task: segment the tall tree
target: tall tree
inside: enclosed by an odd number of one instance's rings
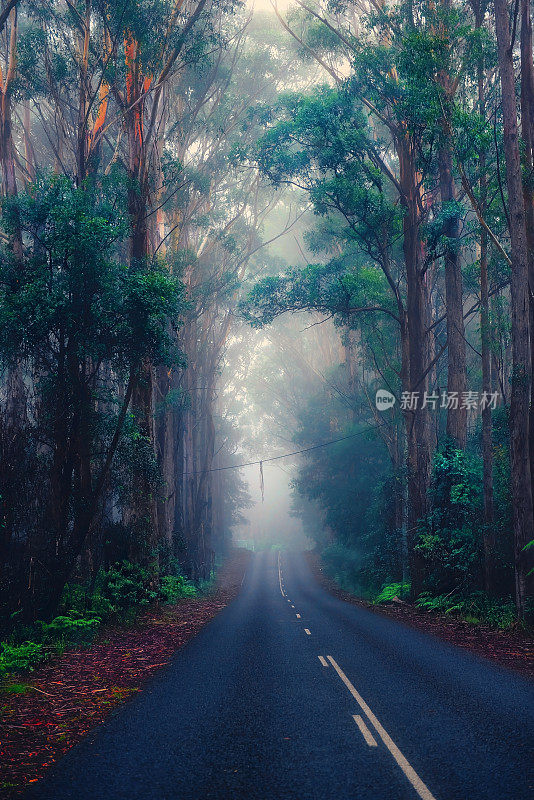
[[[516,601],[520,618],[525,616],[527,592],[527,555],[524,548],[533,538],[533,511],[529,443],[529,413],[531,374],[530,328],[529,319],[529,261],[519,139],[513,56],[510,26],[510,8],[507,0],[495,0],[495,25],[498,50],[504,132],[504,150],[505,154],[511,248],[511,295],[513,364],[510,418],[511,450],[511,469],[513,510]]]

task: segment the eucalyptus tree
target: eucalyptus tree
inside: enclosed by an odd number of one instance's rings
[[[185,283],[189,306],[176,342],[188,361],[185,369],[179,364],[172,370],[158,370],[157,383],[156,441],[165,484],[157,513],[160,537],[171,544],[190,573],[197,577],[208,576],[213,560],[212,534],[214,502],[223,502],[213,462],[217,437],[216,422],[217,384],[227,343],[234,326],[234,309],[250,256],[263,248],[262,227],[277,201],[267,181],[254,170],[241,169],[236,154],[260,135],[260,128],[249,112],[257,97],[275,97],[279,86],[286,75],[292,54],[276,32],[244,13],[224,22],[221,35],[229,45],[212,53],[207,68],[200,72],[194,65],[184,71],[166,98],[166,140],[162,155],[160,191],[157,206],[157,249]]]
[[[224,93],[239,46],[227,62],[222,57],[226,42],[240,27],[225,30],[224,18],[232,13],[232,4],[201,1],[195,4],[136,2],[122,5],[103,2],[64,3],[27,1],[23,6],[19,31],[14,4],[10,4],[8,63],[18,63],[15,99],[24,105],[24,120],[18,119],[17,142],[23,142],[26,160],[16,159],[15,190],[21,181],[41,199],[39,176],[52,170],[65,176],[62,192],[77,185],[76,203],[65,202],[65,209],[102,199],[110,222],[122,207],[120,231],[108,247],[96,235],[94,243],[105,263],[122,264],[129,294],[123,303],[137,304],[139,342],[131,336],[131,372],[123,369],[112,345],[83,357],[85,414],[74,410],[70,428],[67,408],[58,403],[51,417],[43,400],[30,408],[45,433],[45,454],[54,453],[56,497],[60,489],[66,496],[54,505],[66,531],[55,537],[65,540],[48,566],[55,579],[50,581],[47,614],[53,609],[65,579],[94,529],[94,513],[103,511],[103,489],[111,476],[115,480],[101,526],[109,515],[131,532],[128,556],[152,564],[159,550],[157,487],[152,461],[155,455],[154,376],[184,370],[176,331],[185,307],[170,302],[170,286],[176,293],[189,255],[182,241],[173,238],[163,210],[170,199],[203,182],[199,172],[196,184],[192,168],[186,178],[173,150],[162,145],[180,130],[188,143],[177,152],[184,158],[188,148],[195,149],[195,120],[176,104],[173,133],[169,132],[171,86],[177,84],[187,97],[208,97],[214,89]],[[108,465],[99,473],[100,449],[94,447],[94,426],[107,408],[112,418],[117,394],[124,402]],[[61,378],[61,365],[53,359],[46,363],[29,357],[23,361],[30,392],[37,395],[46,381],[53,383]],[[29,242],[18,259],[25,264],[43,257],[49,245],[36,222],[23,231]],[[27,209],[13,201],[4,215],[4,230],[13,259],[17,215]],[[111,470],[114,454],[124,448],[126,439],[137,449],[121,468],[133,474],[127,479]],[[71,520],[69,485],[75,486],[90,522]],[[172,340],[174,353],[163,371],[161,347],[143,347],[150,331],[155,341]],[[107,270],[98,258],[94,263],[102,266],[102,280],[86,298],[89,304],[107,288]],[[78,254],[84,264],[85,230],[80,244],[72,231],[74,273],[78,268]],[[89,315],[87,326],[80,326],[81,338],[98,334],[97,321]],[[223,287],[218,303],[236,279],[226,277],[223,268],[217,279]],[[46,588],[40,587],[33,608],[44,614]],[[83,488],[79,489],[76,459],[83,450]],[[216,260],[229,250],[222,236],[217,236]],[[143,296],[160,281],[161,297]],[[205,173],[225,159],[221,156],[205,166]],[[68,443],[60,448],[49,428]],[[217,356],[211,356],[211,373],[217,373]],[[53,546],[54,533],[47,544],[41,535],[39,547]],[[20,367],[12,358],[5,363],[13,371]],[[203,137],[217,143],[215,129]],[[165,271],[175,273],[165,289]],[[56,212],[47,196],[45,205],[53,216]],[[41,210],[42,225],[46,228],[49,220]],[[128,498],[123,491],[133,475]],[[102,222],[97,204],[95,226]],[[223,61],[223,79],[215,67]],[[205,190],[195,194],[207,203]],[[176,483],[182,482],[182,471],[177,470]],[[209,124],[203,119],[196,132]],[[209,336],[209,324],[200,335]],[[105,296],[100,299],[107,314]]]
[[[14,523],[2,533],[12,541],[4,548],[10,571],[9,559],[19,557],[17,584],[3,587],[9,594],[12,611],[21,610],[25,620],[50,618],[56,610],[62,593],[108,495],[110,470],[127,423],[129,406],[145,357],[158,361],[170,356],[165,328],[166,319],[179,314],[180,288],[161,268],[146,274],[127,270],[116,256],[116,247],[128,234],[127,221],[116,208],[116,199],[108,186],[75,189],[66,178],[41,179],[4,207],[4,225],[19,226],[24,236],[38,239],[39,248],[25,247],[20,262],[4,247],[0,260],[0,308],[1,324],[0,353],[2,364],[21,363],[35,376],[25,448],[33,448],[44,495],[29,529],[19,530],[16,518],[5,511]],[[104,363],[111,365],[115,378],[111,386],[103,383],[100,370]],[[17,464],[2,463],[2,481]],[[125,387],[123,396],[117,389],[119,380]]]
[[[404,225],[404,220],[395,203],[397,182],[387,165],[387,142],[372,135],[362,103],[355,99],[350,81],[342,88],[321,87],[308,96],[283,97],[277,109],[264,112],[272,119],[270,128],[262,139],[256,156],[261,167],[276,182],[293,182],[307,190],[317,212],[337,218],[337,241],[342,243],[341,254],[349,241],[352,247],[341,257],[334,257],[326,267],[320,264],[290,273],[277,286],[276,279],[265,279],[251,295],[251,317],[258,315],[263,323],[286,309],[311,308],[342,317],[346,324],[357,315],[385,316],[395,323],[400,341],[397,384],[394,388],[411,395],[422,388],[411,376],[415,375],[410,356],[416,347],[408,322],[410,318],[408,296],[403,293],[406,279],[405,259],[395,246]],[[429,472],[430,444],[429,425],[425,423],[426,439],[421,440],[415,423],[421,414],[428,417],[428,410],[415,407],[407,412],[410,473],[410,505],[412,542],[417,521],[424,514],[420,464],[426,440]],[[410,546],[415,586],[419,572],[414,547]],[[397,436],[395,450],[397,461],[403,449]],[[359,268],[352,267],[357,250],[360,250]],[[420,349],[424,347],[425,336],[417,340]],[[428,368],[423,374],[423,382],[427,381]],[[422,308],[417,323],[422,324]]]
[[[530,345],[529,294],[529,257],[527,237],[527,219],[523,192],[514,69],[508,5],[504,0],[495,0],[495,21],[499,58],[499,68],[501,81],[504,135],[511,249],[511,295],[513,362],[511,407],[510,413],[515,572],[516,576],[516,598],[519,614],[523,617],[526,611],[528,554],[524,549],[533,537],[533,516],[529,445],[529,407],[532,372]],[[525,131],[529,128],[530,120],[524,119]],[[524,80],[529,81],[529,75],[524,75]]]

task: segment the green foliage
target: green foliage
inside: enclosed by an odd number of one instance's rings
[[[374,604],[382,604],[390,602],[396,598],[401,599],[410,593],[410,584],[404,584],[396,581],[395,583],[385,584],[374,599]]]
[[[534,547],[534,540],[532,540],[526,544],[523,549],[524,550],[526,551],[529,550]],[[529,571],[528,575],[534,574],[534,568]]]
[[[0,658],[0,676],[9,673],[33,670],[40,663],[47,659],[48,654],[43,644],[29,641],[23,643],[13,645],[5,642],[1,643]]]
[[[14,694],[23,695],[28,694],[35,690],[31,685],[23,683],[9,683],[1,686],[1,692],[8,694]]]
[[[109,569],[103,576],[101,592],[115,610],[123,613],[132,608],[145,607],[157,598],[157,593],[150,585],[151,581],[149,571],[138,564],[125,560]]]
[[[49,623],[38,621],[30,626],[17,626],[11,635],[10,641],[1,643],[2,651],[0,655],[0,674],[30,670],[47,659],[54,653],[62,653],[67,646],[87,646],[92,642],[101,624],[101,619],[93,612],[86,611],[82,613],[71,609],[68,613],[56,617]],[[20,641],[24,636],[28,638],[24,641]]]
[[[87,586],[73,581],[67,584],[64,589],[61,600],[60,607],[64,615],[73,620],[80,620],[85,619],[89,621],[96,619],[103,622],[111,618],[117,612],[110,600],[102,594],[101,587],[102,580],[97,581],[93,594],[89,597]],[[99,578],[103,577],[103,571],[101,571]]]
[[[84,615],[72,611],[67,615],[61,615],[56,617],[49,623],[41,623],[43,640],[45,642],[69,644],[82,644],[89,643],[94,637],[101,623],[101,619],[98,616],[87,613]]]
[[[517,624],[517,613],[513,599],[496,599],[488,597],[484,592],[479,591],[463,596],[458,594],[434,595],[427,592],[421,594],[416,601],[417,606],[430,612],[437,612],[459,617],[474,624],[483,623],[501,629],[507,629]]]
[[[346,439],[328,447],[313,450],[308,453],[295,481],[295,511],[300,514],[308,536],[317,536],[320,547],[324,542],[323,526],[334,536],[335,542],[325,549],[324,558],[326,568],[345,588],[366,595],[373,595],[388,577],[397,572],[395,546],[389,539],[393,484],[384,481],[389,469],[388,456],[382,441],[371,428],[370,422],[364,415],[356,422],[342,394],[335,403],[326,388],[311,396],[299,415],[300,430],[296,441],[301,447],[313,442],[327,441],[332,437],[331,426],[333,418],[337,423],[336,435]],[[320,518],[319,532],[311,525],[308,513],[310,501],[314,507],[313,515]],[[343,386],[343,372],[327,376],[339,387]]]
[[[122,622],[131,622],[139,609],[145,608],[150,602],[160,599],[169,604],[177,603],[181,599],[196,596],[199,591],[206,590],[207,586],[199,589],[180,574],[166,575],[161,578],[159,591],[155,591],[151,586],[152,579],[149,570],[125,560],[100,573],[97,587],[92,597],[88,597],[85,588],[80,584],[72,583],[66,586],[61,605],[71,604],[76,607],[56,617],[49,623],[38,621],[30,626],[18,626],[12,634],[11,641],[0,643],[0,675],[31,670],[54,654],[61,654],[66,647],[88,646],[92,643],[103,621],[119,617]],[[29,638],[25,641],[19,641],[24,634]],[[17,691],[14,684],[10,691]]]
[[[480,520],[482,516],[481,475],[481,459],[470,456],[463,451],[448,446],[435,456],[430,495],[431,510],[425,519],[421,521],[416,546],[418,552],[426,562],[426,589],[438,594],[459,589],[467,591],[477,586],[481,561],[480,546]]]
[[[7,245],[0,250],[0,363],[4,368],[16,363],[37,377],[32,390],[38,413],[29,414],[28,436],[38,451],[42,500],[34,514],[32,535],[42,543],[32,571],[33,591],[31,602],[21,585],[21,596],[36,606],[31,612],[38,617],[49,612],[50,575],[66,575],[72,570],[107,483],[105,479],[110,461],[130,440],[130,458],[123,459],[121,479],[114,482],[119,492],[125,487],[132,493],[133,475],[143,474],[154,488],[155,452],[140,430],[138,417],[123,418],[124,385],[134,388],[146,359],[153,365],[163,364],[173,355],[170,337],[182,307],[182,285],[170,275],[164,263],[155,259],[149,264],[131,264],[120,258],[128,231],[124,176],[115,173],[77,187],[65,176],[41,176],[23,192],[3,203],[3,225],[9,236],[21,230],[25,247],[22,256],[16,259]],[[110,379],[101,380],[104,368]]]
[[[341,544],[330,544],[323,552],[321,556],[325,571],[333,579],[344,589],[363,597],[368,596],[367,582],[364,570],[364,560],[361,552],[349,548]]]
[[[101,570],[96,580],[93,594],[89,596],[85,587],[81,584],[72,583],[66,586],[60,606],[73,609],[56,618],[48,625],[40,623],[45,636],[50,634],[52,639],[60,636],[71,642],[75,641],[82,643],[91,639],[101,623],[110,620],[120,620],[129,619],[140,609],[146,608],[149,603],[160,600],[166,603],[175,603],[184,598],[195,596],[205,588],[197,587],[180,573],[180,566],[174,558],[169,558],[167,553],[161,552],[159,568],[166,573],[161,576],[156,590],[156,577],[146,568],[125,559],[114,564],[107,570]]]
[[[90,357],[98,363],[105,359],[121,373],[144,357],[163,358],[168,342],[165,326],[166,316],[176,316],[181,288],[156,261],[149,271],[131,270],[113,258],[113,252],[127,234],[126,219],[118,210],[122,189],[109,179],[100,185],[92,184],[76,189],[66,177],[41,178],[26,192],[4,204],[4,220],[9,233],[20,225],[23,232],[38,241],[39,245],[26,257],[24,270],[5,252],[0,263],[2,294],[0,298],[0,355],[4,357],[31,358],[38,365],[58,356],[51,345],[51,337],[60,333],[63,345],[73,351],[79,363]]]
[[[254,156],[260,168],[275,183],[292,182],[308,192],[317,214],[324,215],[333,213],[343,221],[347,233],[374,262],[383,263],[384,253],[401,231],[402,216],[396,204],[388,195],[382,169],[381,141],[372,135],[361,104],[348,85],[339,89],[323,86],[307,94],[290,94],[282,96],[278,104],[271,109],[268,116],[269,125],[265,134],[259,141]]]
[[[197,595],[197,589],[192,583],[188,581],[182,576],[167,575],[162,578],[160,582],[160,593],[164,601],[170,604],[176,603],[179,600],[188,597],[193,597]]]
[[[216,578],[216,571],[212,570],[209,577],[198,581],[198,594],[207,594],[213,591],[215,586]]]
[[[342,324],[346,324],[356,309],[373,309],[383,315],[394,314],[392,300],[389,295],[385,277],[379,269],[361,264],[361,256],[356,255],[349,249],[345,258],[332,260],[327,264],[310,264],[303,268],[290,268],[282,275],[263,278],[256,283],[240,306],[242,314],[253,327],[260,327],[271,323],[275,318],[288,311],[298,312],[312,310],[336,317]],[[377,315],[370,317],[376,321]]]
[[[375,389],[386,387],[399,397],[401,368],[399,326],[406,309],[406,262],[401,244],[406,225],[402,210],[410,205],[397,180],[412,167],[427,202],[421,203],[419,228],[426,269],[432,263],[431,300],[437,303],[433,328],[437,341],[444,340],[446,300],[441,273],[444,253],[463,252],[464,297],[480,295],[480,263],[471,257],[480,241],[480,223],[466,212],[467,198],[462,194],[447,202],[437,200],[436,187],[444,166],[443,158],[450,150],[454,183],[466,182],[458,173],[460,163],[477,199],[484,183],[484,216],[492,231],[506,242],[507,231],[499,156],[503,144],[497,103],[493,121],[489,111],[496,99],[486,83],[486,116],[479,116],[477,69],[488,75],[496,65],[495,39],[485,23],[476,29],[468,9],[425,3],[384,7],[362,20],[357,40],[345,29],[338,38],[300,9],[289,12],[303,42],[335,64],[342,50],[349,63],[341,71],[348,77],[335,86],[319,86],[306,93],[291,92],[253,112],[266,131],[255,147],[240,155],[254,160],[275,185],[289,184],[305,189],[320,223],[305,238],[313,257],[304,267],[283,267],[256,282],[241,305],[242,314],[253,327],[261,328],[287,312],[317,311],[345,329],[344,345],[356,340],[350,385],[325,375],[335,392],[343,393],[354,414],[349,419],[331,394],[314,397],[300,410],[297,442],[303,446],[354,431],[368,421],[360,408],[371,403]],[[388,429],[395,414],[383,418],[393,467],[364,441],[357,440],[308,454],[294,484],[297,495],[312,504],[334,543],[324,551],[325,567],[342,585],[359,593],[374,591],[385,602],[398,590],[404,547],[406,473],[398,463],[405,431]],[[415,532],[416,555],[424,562],[426,604],[452,595],[472,620],[484,615],[492,624],[507,625],[509,606],[477,594],[478,609],[468,610],[483,582],[484,536],[480,431],[473,436],[465,453],[443,443],[445,413],[437,410],[435,431],[442,447],[435,456],[427,513]],[[493,411],[493,478],[495,517],[490,537],[496,552],[490,553],[493,590],[506,597],[512,589],[513,552],[508,424],[506,409]],[[507,294],[492,291],[490,331],[496,363],[507,363],[510,329]],[[491,287],[506,286],[510,272],[502,257],[490,248],[489,276]],[[468,352],[467,375],[480,390],[479,361]],[[438,356],[434,386],[446,386],[446,364]],[[475,355],[478,343],[472,325],[465,333]],[[347,6],[334,1],[322,11],[326,16]]]

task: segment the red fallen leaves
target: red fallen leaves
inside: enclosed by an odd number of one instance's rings
[[[474,625],[463,620],[439,614],[430,614],[407,603],[393,604],[385,606],[374,606],[361,600],[341,589],[322,572],[316,554],[308,553],[308,562],[318,581],[331,593],[348,602],[363,606],[372,611],[394,618],[400,622],[422,630],[450,643],[492,660],[503,666],[533,678],[534,674],[534,638],[521,630],[498,630],[482,625]]]
[[[112,708],[140,689],[144,682],[169,661],[174,652],[198,631],[236,596],[250,553],[238,551],[224,566],[218,579],[218,589],[210,596],[185,600],[174,607],[148,611],[133,628],[106,628],[91,649],[66,651],[63,655],[30,675],[16,678],[16,683],[26,682],[28,690],[23,693],[0,692],[0,798],[16,797],[24,790],[24,786],[39,779],[46,769],[106,716]]]

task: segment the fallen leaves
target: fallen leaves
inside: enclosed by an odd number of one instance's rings
[[[166,665],[175,651],[194,635],[223,608],[229,603],[238,592],[249,555],[246,551],[238,551],[221,570],[216,591],[208,597],[185,599],[172,608],[162,608],[155,614],[153,608],[139,619],[134,628],[106,628],[91,649],[66,651],[61,657],[33,672],[26,691],[20,693],[0,690],[0,798],[18,797],[27,784],[39,780],[46,768],[104,719],[111,709],[135,693],[160,668]]]

